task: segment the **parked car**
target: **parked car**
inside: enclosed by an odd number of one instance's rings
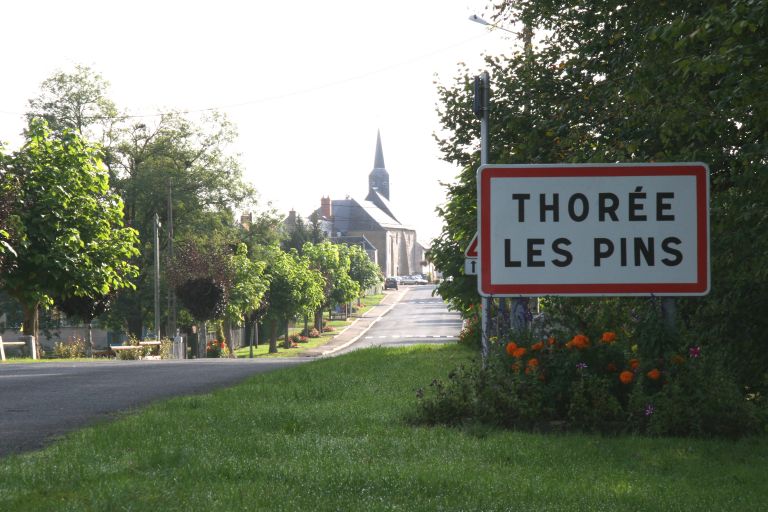
[[[412,276],[400,276],[399,278],[399,282],[404,285],[412,285],[417,284],[416,279]]]
[[[398,289],[398,279],[394,277],[389,277],[385,279],[384,287],[385,291],[387,289]]]

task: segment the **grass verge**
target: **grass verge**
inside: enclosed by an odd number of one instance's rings
[[[654,511],[759,511],[768,508],[768,490],[763,480],[768,471],[768,439],[761,437],[736,442],[692,439],[609,438],[578,435],[538,435],[475,427],[461,429],[413,427],[406,420],[413,407],[415,390],[472,357],[464,347],[453,345],[361,350],[341,357],[321,360],[278,372],[259,375],[236,387],[205,395],[179,398],[157,404],[120,420],[79,431],[42,451],[0,460],[0,510],[161,510],[165,511],[298,510],[441,510]]]
[[[322,333],[319,338],[309,338],[306,343],[300,343],[298,347],[284,348],[283,344],[284,338],[283,336],[278,337],[277,352],[272,354],[269,353],[269,339],[260,339],[258,347],[254,347],[253,352],[254,357],[292,357],[300,355],[303,351],[323,345],[327,343],[342,330],[348,326],[359,316],[363,314],[373,307],[381,302],[385,295],[382,294],[366,296],[362,298],[359,306],[355,305],[356,311],[353,317],[347,320],[326,320],[326,325],[332,327],[335,331]],[[246,346],[235,349],[235,356],[238,358],[246,358],[250,357],[250,347]],[[303,329],[303,325],[289,329],[289,335],[300,333]]]

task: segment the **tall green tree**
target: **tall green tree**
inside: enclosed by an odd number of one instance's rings
[[[49,304],[52,297],[101,297],[115,291],[134,287],[131,281],[138,269],[129,261],[138,253],[136,246],[138,241],[135,230],[123,226],[123,201],[109,189],[108,174],[98,158],[98,149],[87,143],[78,133],[65,129],[54,134],[43,120],[33,119],[28,127],[26,144],[3,162],[3,172],[18,177],[19,189],[13,207],[17,221],[13,244],[17,254],[6,269],[2,285],[5,291],[22,305],[24,310],[24,332],[37,336],[37,312],[39,304]]]
[[[358,284],[359,292],[358,296],[383,281],[383,277],[379,266],[370,259],[364,249],[358,245],[343,246],[348,253],[350,264],[349,274],[351,279]]]
[[[239,229],[233,220],[237,209],[251,208],[256,204],[255,191],[243,181],[239,162],[227,150],[237,135],[234,126],[221,114],[214,112],[193,120],[188,116],[172,113],[149,116],[140,121],[122,114],[109,98],[107,81],[94,71],[84,66],[76,66],[72,72],[56,72],[42,84],[39,95],[30,101],[29,116],[42,116],[50,121],[56,130],[74,129],[102,140],[102,155],[110,174],[111,187],[122,197],[125,208],[125,223],[139,232],[141,253],[133,261],[140,271],[135,281],[137,289],[119,294],[109,315],[109,321],[117,327],[125,327],[132,335],[141,336],[144,327],[152,316],[153,292],[153,217],[158,212],[162,223],[161,250],[164,256],[169,253],[170,218],[172,214],[175,240],[208,239],[213,232],[225,245],[235,246],[239,238]],[[163,298],[172,292],[163,281]]]
[[[230,259],[230,266],[232,274],[231,286],[226,311],[228,323],[232,322],[244,325],[248,316],[259,308],[269,284],[264,274],[266,263],[262,261],[254,261],[249,258],[246,244],[240,243]],[[230,352],[234,354],[234,348],[231,333],[227,333]]]
[[[712,349],[748,354],[743,358],[727,358],[743,384],[754,387],[764,383],[768,358],[759,341],[768,327],[768,317],[749,312],[768,309],[768,243],[761,234],[768,223],[767,122],[768,100],[761,90],[768,71],[768,5],[763,1],[699,2],[685,0],[650,5],[616,0],[594,1],[509,0],[489,8],[496,22],[522,21],[540,36],[538,44],[529,51],[485,59],[493,84],[489,162],[494,163],[705,161],[711,168],[711,210],[712,292],[705,298],[679,300],[682,324],[692,336]],[[438,141],[445,157],[465,169],[441,210],[447,225],[433,251],[440,268],[455,279],[440,288],[453,301],[467,300],[470,279],[462,279],[458,258],[474,222],[474,169],[477,165],[478,121],[472,119],[470,73],[464,68],[451,85],[439,88],[444,136]],[[557,304],[569,304],[582,321],[589,322],[598,300],[557,299]],[[627,312],[637,300],[621,299]]]
[[[109,83],[98,73],[86,66],[76,65],[72,72],[57,71],[41,84],[39,96],[29,100],[28,122],[37,117],[45,119],[52,131],[74,130],[90,140],[98,141],[103,148],[109,148],[114,139],[114,130],[121,118],[116,106],[107,94]]]
[[[339,304],[343,304],[355,298],[359,292],[359,285],[350,276],[350,259],[348,251],[342,246],[325,241],[318,244],[306,243],[303,249],[303,255],[308,259],[310,267],[315,270],[322,276],[324,281],[323,294],[324,299],[315,313],[315,325],[318,330],[322,330],[322,312]]]
[[[316,310],[323,302],[323,278],[318,272],[309,268],[307,258],[299,257],[297,252],[293,251],[289,253],[283,251],[278,247],[263,248],[261,256],[267,265],[265,271],[269,286],[264,298],[267,307],[265,319],[269,327],[270,337],[269,353],[277,353],[277,338],[280,327],[290,320],[298,315],[307,315]]]

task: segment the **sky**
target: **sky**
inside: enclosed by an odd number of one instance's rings
[[[460,169],[442,160],[433,135],[441,129],[436,109],[438,100],[436,83],[451,84],[463,61],[473,72],[482,70],[482,54],[508,54],[520,44],[512,35],[468,21],[471,14],[485,15],[491,0],[294,0],[290,2],[257,1],[146,1],[12,0],[3,4],[0,39],[0,138],[10,150],[18,147],[29,99],[38,95],[41,83],[58,70],[71,72],[77,64],[89,66],[111,84],[108,93],[119,109],[133,115],[151,115],[167,111],[192,111],[217,108],[235,124],[240,136],[230,150],[239,156],[245,179],[258,190],[262,204],[270,203],[284,215],[292,209],[305,218],[320,205],[321,196],[365,198],[373,164],[377,132],[381,133],[385,164],[390,177],[390,199],[399,221],[416,229],[418,240],[427,247],[443,225],[434,208],[445,201],[445,189],[439,182],[453,182]]]

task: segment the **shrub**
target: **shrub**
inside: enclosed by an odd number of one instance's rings
[[[161,339],[161,344],[159,348],[159,355],[161,359],[173,359],[173,340],[166,338]]]
[[[121,350],[116,352],[116,358],[122,360],[134,360],[139,359],[143,357],[149,352],[149,348],[145,347],[141,347],[137,338],[130,336],[123,344],[123,346],[134,346],[138,348],[131,350]]]
[[[451,373],[446,383],[435,379],[427,390],[418,391],[417,417],[421,422],[455,424],[470,421],[526,430],[549,430],[553,428],[602,433],[634,432],[656,435],[739,437],[760,432],[766,425],[765,405],[756,396],[749,400],[736,384],[734,377],[715,361],[705,358],[700,346],[690,346],[684,354],[673,352],[664,357],[646,358],[640,356],[638,347],[612,332],[605,332],[594,340],[580,332],[565,342],[551,337],[543,340],[526,339],[520,342],[494,343],[486,368],[461,368]]]
[[[206,343],[206,358],[213,358],[228,357],[230,352],[228,347],[224,341],[213,340]]]
[[[311,328],[304,334],[310,338],[319,338],[321,335],[320,331],[319,331],[315,328]]]
[[[88,356],[88,344],[86,340],[79,338],[71,338],[65,342],[57,342],[54,346],[54,356],[61,358],[84,358]]]
[[[330,326],[323,326],[323,332],[333,332],[335,331],[334,327]]]
[[[296,345],[296,344],[309,342],[308,341],[308,337],[300,334],[294,334],[289,337],[289,338],[292,344]]]

